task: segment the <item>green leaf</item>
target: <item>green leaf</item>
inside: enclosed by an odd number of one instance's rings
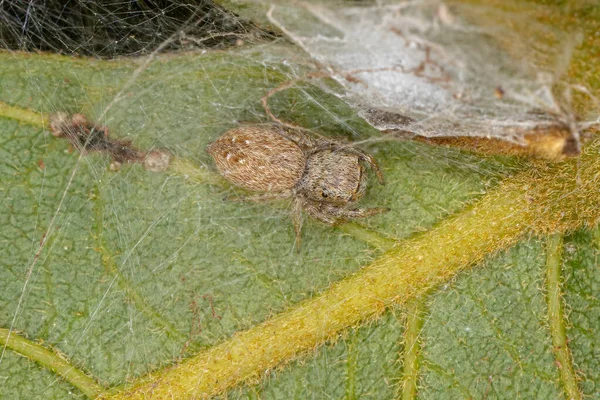
[[[2,200],[0,251],[0,327],[16,337],[29,339],[35,351],[26,354],[8,339],[0,360],[0,398],[81,398],[99,388],[89,382],[78,385],[56,371],[51,361],[38,358],[42,347],[86,373],[103,388],[114,388],[153,372],[160,377],[164,368],[224,341],[310,299],[382,257],[383,236],[394,239],[417,238],[498,188],[499,181],[523,170],[535,176],[537,165],[496,157],[481,157],[459,151],[410,142],[385,141],[339,100],[303,83],[268,99],[274,114],[325,135],[367,140],[364,146],[381,163],[388,185],[380,187],[373,178],[361,207],[390,207],[389,213],[363,221],[370,230],[354,225],[333,228],[314,221],[304,224],[302,252],[296,253],[288,200],[254,204],[223,200],[243,193],[216,180],[205,146],[239,122],[268,122],[260,101],[269,90],[308,72],[305,56],[289,45],[269,44],[226,51],[156,56],[129,84],[141,64],[131,60],[98,61],[41,54],[0,53],[0,101],[9,106],[0,109],[0,191]],[[424,310],[417,396],[425,398],[564,398],[563,382],[554,356],[545,287],[546,255],[543,238],[529,237],[501,254],[489,254],[483,265],[437,287],[421,299]],[[302,352],[303,356],[285,367],[261,371],[259,385],[235,388],[225,395],[234,398],[391,398],[401,390],[406,322],[401,308],[392,308],[370,324],[350,327],[328,345]],[[582,393],[595,397],[600,379],[595,345],[598,341],[598,236],[584,230],[565,237],[563,290],[567,311],[564,321]],[[176,156],[176,163],[165,173],[150,173],[138,165],[125,165],[117,172],[110,171],[110,157],[98,154],[81,155],[43,129],[14,113],[15,107],[44,116],[56,111],[81,112],[109,127],[111,137],[129,139],[140,149],[165,148]],[[379,247],[370,245],[369,234],[380,239]]]

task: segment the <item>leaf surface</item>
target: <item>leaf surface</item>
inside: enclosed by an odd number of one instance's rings
[[[50,136],[44,129],[4,116],[0,120],[0,191],[2,202],[0,246],[0,327],[54,349],[105,387],[121,385],[223,341],[329,288],[331,284],[355,273],[380,255],[380,251],[346,231],[310,221],[304,225],[302,251],[295,253],[289,202],[245,203],[223,200],[244,193],[232,187],[192,179],[178,169],[154,174],[136,165],[125,165],[117,173],[109,170],[110,158],[96,153],[81,157],[66,142]],[[109,128],[112,137],[132,140],[141,149],[163,148],[202,171],[214,168],[204,147],[237,123],[268,121],[260,102],[267,91],[308,72],[305,56],[289,45],[270,44],[227,51],[157,56],[129,86],[139,63],[129,60],[101,61],[40,54],[0,53],[0,101],[46,115],[55,111],[81,112]],[[506,252],[491,256],[482,266],[437,289],[423,301],[427,310],[421,335],[423,344],[419,382],[419,398],[563,398],[562,386],[552,350],[544,288],[545,250],[541,238],[529,238]],[[417,235],[475,202],[517,169],[529,168],[525,163],[498,157],[480,157],[460,151],[410,142],[386,141],[336,98],[302,83],[269,99],[274,114],[325,135],[365,141],[362,146],[381,163],[388,184],[382,187],[373,178],[361,207],[389,207],[391,212],[363,221],[370,229],[397,240]],[[392,309],[376,322],[347,330],[337,342],[320,347],[284,369],[270,370],[259,385],[233,389],[227,397],[294,398],[393,398],[401,380],[404,320],[401,309]],[[578,232],[566,238],[564,298],[569,311],[565,324],[584,395],[598,396],[598,281],[598,237],[592,232]],[[0,362],[0,398],[83,398],[82,393],[41,365],[6,348]],[[121,90],[121,101],[111,104]]]

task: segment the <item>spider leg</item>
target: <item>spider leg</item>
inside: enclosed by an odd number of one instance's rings
[[[226,197],[226,200],[233,201],[239,201],[260,202],[278,199],[289,198],[293,196],[293,190],[285,190],[280,192],[268,192],[245,196],[230,196]]]
[[[374,171],[377,177],[379,183],[383,185],[385,184],[384,177],[379,165],[374,157],[360,149],[355,148],[348,144],[339,143],[328,141],[321,142],[317,142],[316,147],[309,153],[312,154],[324,150],[340,151],[344,153],[353,155],[357,156],[360,160],[368,164],[370,168]]]
[[[279,134],[285,138],[295,143],[304,150],[313,148],[317,142],[312,137],[305,133],[300,130],[296,130],[287,128],[279,125],[278,130]]]
[[[368,209],[339,209],[339,214],[343,219],[347,219],[364,218],[384,213],[391,210],[388,208],[370,208]]]
[[[321,221],[331,225],[336,225],[345,221],[358,218],[364,218],[389,211],[388,208],[353,209],[349,209],[338,207],[333,205],[313,202],[305,204],[304,208],[309,215]]]
[[[330,225],[334,225],[338,222],[332,212],[330,212],[329,208],[335,208],[331,206],[325,206],[321,203],[315,202],[309,202],[307,201],[304,205],[304,210],[312,217]]]
[[[384,177],[379,165],[373,156],[359,149],[351,147],[342,149],[347,153],[353,154],[359,157],[360,160],[368,164],[370,168],[374,171],[380,184],[383,185],[385,184]]]
[[[300,198],[295,198],[293,204],[293,209],[292,220],[296,237],[295,240],[295,247],[297,252],[301,251],[300,250],[301,242],[301,234],[303,218],[302,213],[304,202],[304,200]]]

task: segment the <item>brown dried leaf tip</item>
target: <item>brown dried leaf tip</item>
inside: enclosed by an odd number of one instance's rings
[[[109,155],[112,160],[110,169],[115,171],[120,169],[122,163],[141,163],[146,170],[153,172],[162,172],[168,168],[171,158],[171,154],[163,150],[155,150],[144,152],[134,147],[130,140],[110,139],[108,127],[96,125],[89,121],[83,114],[74,114],[70,116],[63,111],[50,115],[50,126],[52,135],[58,138],[66,138],[74,148],[85,155],[91,152],[100,152]]]
[[[301,211],[323,222],[333,225],[349,220],[371,216],[387,211],[386,207],[369,209],[353,208],[353,204],[364,195],[367,185],[367,178],[364,165],[369,166],[375,173],[380,183],[383,183],[383,176],[377,163],[372,156],[343,142],[334,140],[315,139],[299,131],[286,130],[277,126],[258,125],[250,126],[246,125],[226,132],[207,148],[208,153],[212,156],[221,175],[237,186],[260,193],[243,199],[257,201],[281,198],[293,198],[293,221],[295,229],[297,249],[299,246],[302,221]]]
[[[549,121],[540,121],[538,126],[524,128],[517,126],[507,126],[503,128],[506,138],[521,138],[521,143],[512,142],[505,139],[483,136],[426,136],[412,129],[412,125],[416,123],[414,119],[395,112],[375,109],[365,109],[360,114],[366,121],[386,134],[402,140],[413,140],[431,144],[461,148],[485,154],[502,154],[540,158],[556,161],[559,161],[567,157],[574,157],[580,155],[580,134],[576,121],[567,115],[549,115]],[[500,86],[496,90],[496,96],[504,97],[504,90]]]

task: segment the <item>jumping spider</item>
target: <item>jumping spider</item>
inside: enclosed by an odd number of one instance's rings
[[[323,222],[334,225],[349,219],[368,217],[389,210],[384,208],[358,209],[349,208],[352,204],[364,195],[367,185],[367,178],[363,164],[366,163],[375,173],[380,183],[383,184],[383,176],[377,163],[371,155],[338,141],[315,139],[299,131],[294,131],[271,125],[247,125],[227,131],[207,148],[208,153],[212,156],[221,175],[234,184],[246,189],[264,193],[246,197],[242,200],[261,201],[282,198],[293,198],[293,222],[296,235],[296,247],[299,249],[303,210],[309,215]]]

